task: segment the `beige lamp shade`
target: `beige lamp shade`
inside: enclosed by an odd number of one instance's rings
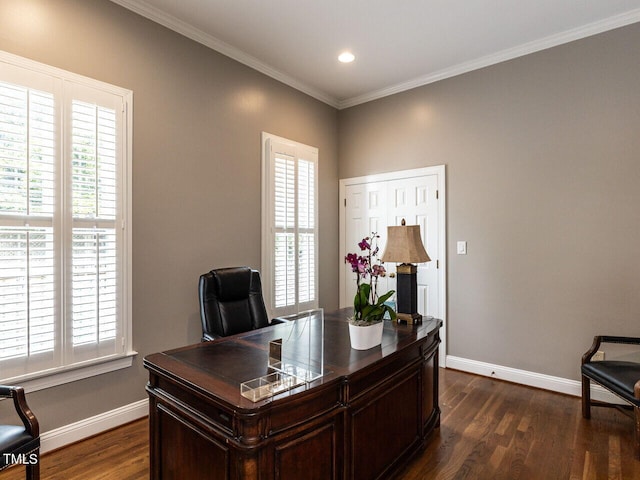
[[[384,252],[381,258],[382,262],[411,263],[420,263],[431,261],[423,245],[420,234],[420,225],[404,225],[404,221],[402,226],[391,226],[387,227],[387,240]]]

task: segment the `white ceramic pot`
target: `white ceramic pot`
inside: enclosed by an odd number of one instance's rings
[[[384,322],[380,320],[380,322],[364,326],[356,326],[349,322],[349,330],[351,345],[352,348],[358,350],[367,350],[381,344]]]

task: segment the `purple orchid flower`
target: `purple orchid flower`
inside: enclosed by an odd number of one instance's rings
[[[369,250],[371,247],[368,241],[369,239],[369,237],[367,237],[362,240],[362,241],[358,243],[358,245],[362,251],[367,250]]]

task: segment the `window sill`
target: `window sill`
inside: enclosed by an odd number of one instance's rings
[[[133,362],[133,358],[138,354],[135,350],[122,355],[106,359],[98,360],[91,363],[64,368],[44,375],[32,375],[2,380],[6,384],[22,386],[26,392],[32,392],[57,386],[114,371],[130,367]]]

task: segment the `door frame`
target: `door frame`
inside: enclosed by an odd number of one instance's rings
[[[411,178],[432,175],[437,175],[438,205],[438,240],[439,248],[437,254],[433,255],[439,262],[438,274],[439,290],[439,313],[435,316],[443,321],[443,325],[440,331],[441,341],[439,352],[439,365],[444,368],[447,351],[447,285],[446,281],[447,261],[446,224],[446,172],[445,165],[434,166],[348,178],[339,180],[339,200],[340,204],[339,221],[339,272],[341,272],[339,280],[339,301],[340,307],[348,307],[351,303],[351,299],[344,298],[345,280],[343,273],[343,263],[347,252],[345,248],[346,234],[346,226],[345,203],[347,186]]]

